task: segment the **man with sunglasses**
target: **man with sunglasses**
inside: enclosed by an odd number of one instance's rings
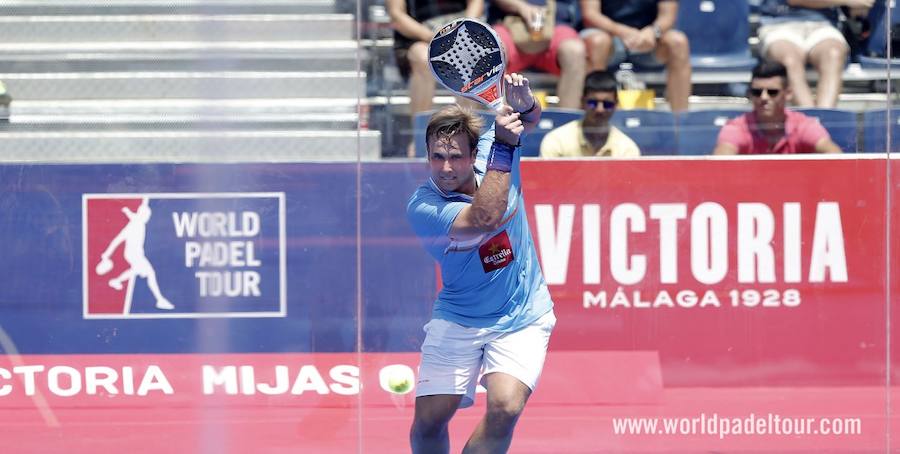
[[[620,130],[608,124],[618,104],[616,81],[612,73],[605,71],[593,71],[586,76],[581,102],[585,114],[582,119],[569,122],[549,132],[541,142],[540,155],[547,158],[584,157],[588,156],[609,157],[639,157],[640,153],[638,146]]]
[[[747,94],[752,104],[752,111],[731,120],[723,126],[719,134],[717,144],[713,154],[719,155],[752,154],[840,153],[841,149],[832,141],[827,131],[817,120],[802,113],[786,109],[785,105],[792,95],[788,80],[786,68],[780,63],[772,61],[761,61],[753,70],[749,89]]]

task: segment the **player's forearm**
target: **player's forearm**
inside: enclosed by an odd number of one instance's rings
[[[482,231],[488,232],[496,230],[500,227],[507,208],[509,190],[511,182],[511,177],[509,172],[489,170],[485,175],[475,195],[470,209],[473,226]]]
[[[526,133],[531,132],[536,126],[540,120],[542,112],[542,107],[540,103],[537,99],[534,99],[534,109],[527,113],[523,113],[520,117],[523,123]]]

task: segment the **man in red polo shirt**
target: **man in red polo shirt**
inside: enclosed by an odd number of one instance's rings
[[[729,121],[720,131],[717,144],[713,154],[720,155],[749,154],[841,153],[841,149],[833,142],[824,127],[814,118],[799,112],[785,109],[785,104],[791,96],[791,90],[788,84],[786,68],[780,63],[769,61],[762,61],[753,70],[748,96],[752,103],[754,110]]]

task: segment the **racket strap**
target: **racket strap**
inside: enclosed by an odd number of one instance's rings
[[[491,147],[490,153],[487,160],[487,170],[491,170],[505,172],[511,172],[513,159],[516,147],[502,142],[494,141]]]

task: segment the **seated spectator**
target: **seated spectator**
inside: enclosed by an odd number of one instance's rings
[[[494,0],[489,3],[488,20],[504,43],[507,57],[507,73],[520,72],[526,69],[534,69],[560,76],[555,90],[559,99],[558,107],[569,108],[578,108],[580,95],[584,81],[586,57],[584,45],[574,27],[578,21],[577,0],[556,0],[551,2],[552,7],[548,8],[545,0]]]
[[[442,26],[454,19],[463,17],[480,18],[484,12],[484,0],[453,0],[445,1],[417,0],[386,0],[386,7],[394,29],[394,50],[398,68],[404,80],[409,83],[410,107],[411,115],[431,109],[435,90],[435,79],[431,71],[428,59],[428,46],[435,32]],[[407,151],[409,156],[415,156],[414,145],[411,143]]]
[[[674,29],[678,10],[678,1],[672,0],[581,0],[584,29],[581,34],[585,41],[589,60],[589,70],[615,69],[624,61],[630,61],[636,68],[659,69],[665,67],[667,73],[666,96],[673,112],[687,110],[691,87],[690,47],[687,37],[683,32]]]
[[[722,127],[713,155],[754,154],[836,153],[841,153],[840,149],[831,139],[827,131],[817,120],[802,113],[785,109],[785,105],[792,95],[786,69],[781,63],[770,61],[762,61],[753,69],[748,95],[753,107],[752,111],[731,120]]]
[[[835,107],[842,88],[842,77],[849,50],[848,44],[843,35],[833,24],[837,19],[837,7],[847,6],[854,15],[864,14],[875,0],[763,0],[760,6],[760,18],[761,26],[758,32],[760,40],[760,56],[780,62],[787,68],[789,83],[793,87],[795,102],[800,107],[817,107],[831,108]],[[806,76],[806,66],[808,62],[815,67],[819,75],[815,103]]]
[[[616,80],[611,73],[604,71],[594,71],[587,75],[581,101],[585,112],[583,119],[569,122],[549,132],[542,141],[540,147],[540,156],[547,158],[597,156],[604,157],[635,157],[640,156],[639,148],[626,134],[608,123],[618,103]]]

